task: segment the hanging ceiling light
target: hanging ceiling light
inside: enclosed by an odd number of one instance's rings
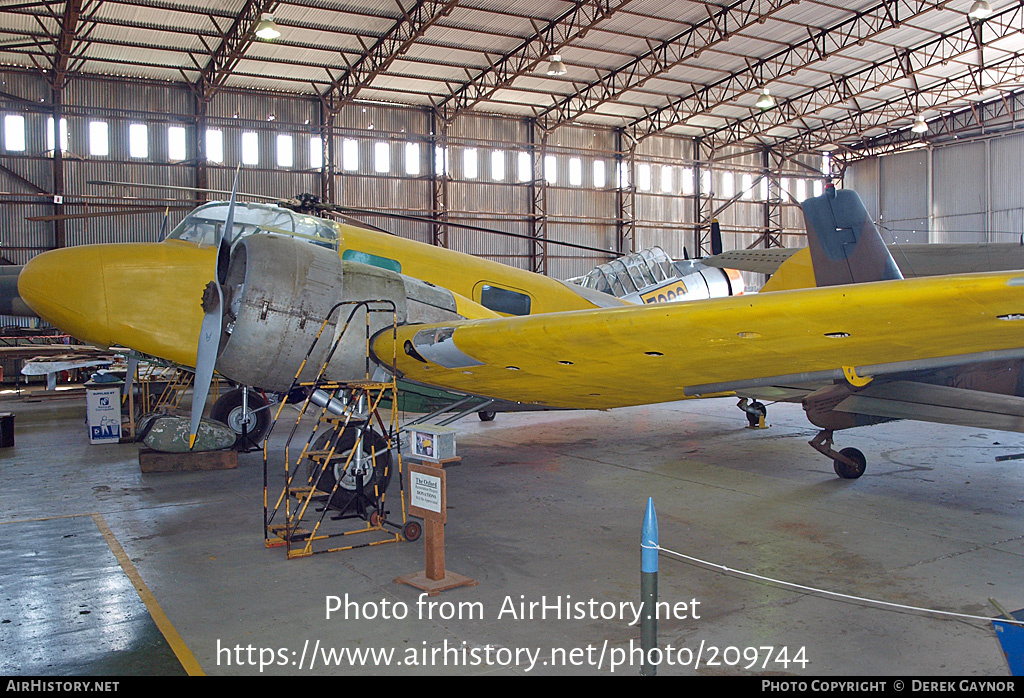
[[[975,0],[968,13],[968,16],[977,19],[982,19],[992,15],[992,9],[990,3],[986,0]]]
[[[547,75],[561,75],[566,74],[567,70],[561,59],[560,54],[554,54],[551,58],[549,65],[546,71]]]
[[[264,40],[270,40],[275,39],[281,36],[281,31],[271,15],[264,13],[256,27],[255,32],[256,36]]]
[[[922,115],[918,115],[912,127],[911,126],[911,131],[915,133],[924,133],[928,132],[929,128]]]
[[[766,110],[776,105],[774,99],[770,94],[768,86],[764,87],[762,92],[755,103],[755,106],[762,110]]]

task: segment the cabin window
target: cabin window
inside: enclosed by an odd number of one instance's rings
[[[342,259],[346,261],[350,261],[373,266],[392,271],[400,274],[402,269],[401,265],[398,261],[388,258],[347,248],[342,255]]]
[[[531,310],[531,297],[523,293],[486,284],[481,287],[480,303],[485,307],[499,313],[518,316],[529,315]]]

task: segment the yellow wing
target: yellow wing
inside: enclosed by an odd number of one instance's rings
[[[1024,357],[1024,271],[925,278],[779,292],[684,303],[553,313],[542,315],[403,327],[398,330],[398,368],[406,378],[473,394],[552,407],[606,408],[674,400],[756,386],[844,379],[844,368],[863,378],[987,359]],[[373,345],[378,357],[392,356],[391,336],[380,336]]]

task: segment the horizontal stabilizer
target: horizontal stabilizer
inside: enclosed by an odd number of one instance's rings
[[[1024,432],[1024,398],[959,388],[906,381],[893,381],[872,385],[845,399],[835,407],[836,411],[898,419],[907,419],[1006,431]]]

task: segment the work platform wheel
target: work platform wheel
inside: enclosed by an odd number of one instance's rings
[[[858,449],[852,447],[848,447],[841,450],[840,454],[855,462],[855,467],[838,459],[834,459],[834,470],[839,477],[846,479],[855,479],[860,477],[865,472],[866,466],[866,459],[863,453]]]
[[[375,453],[375,462],[371,463],[372,472],[363,478],[362,494],[369,499],[375,499],[374,484],[378,486],[378,490],[382,495],[386,490],[391,477],[392,463],[392,453],[388,449],[387,439],[375,431],[367,430],[362,441],[362,451],[368,462]],[[356,488],[356,476],[353,472],[342,472],[356,441],[356,428],[347,428],[338,439],[331,465],[326,468],[319,482],[318,489],[330,493],[341,474],[341,480],[334,499],[344,501]],[[318,436],[311,450],[318,451],[327,450],[334,431],[329,430]]]
[[[210,415],[211,419],[225,424],[237,435],[234,450],[245,450],[258,447],[271,425],[271,417],[269,409],[265,409],[268,403],[260,394],[253,390],[248,391],[248,415],[243,413],[243,389],[234,389],[221,396],[212,406]],[[243,438],[243,431],[247,432]]]
[[[413,521],[409,521],[403,526],[402,533],[406,541],[413,542],[419,539],[422,534],[422,526],[419,522]]]
[[[496,411],[484,411],[479,411],[478,414],[479,420],[485,422],[489,422],[494,420],[496,416]]]

